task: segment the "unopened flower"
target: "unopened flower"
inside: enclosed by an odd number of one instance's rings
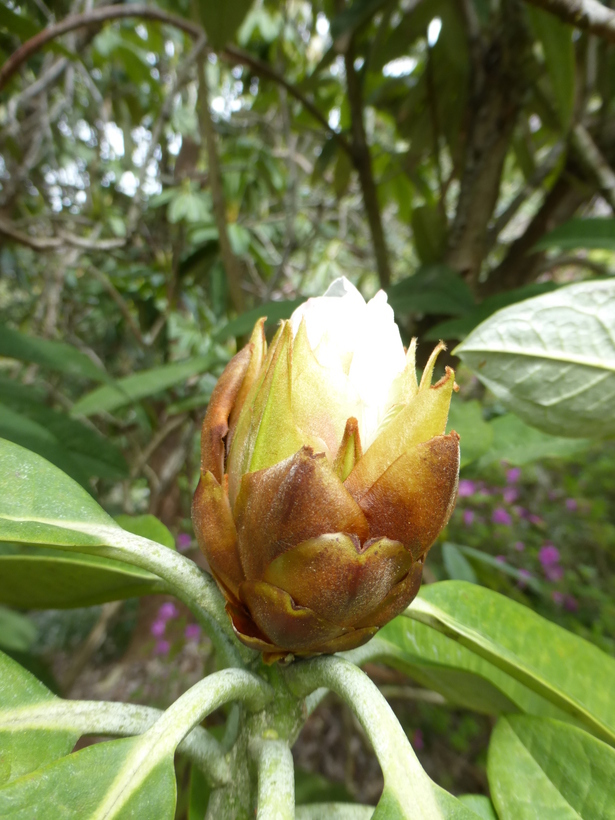
[[[262,320],[256,325],[249,344],[231,360],[216,386],[203,424],[201,477],[193,503],[194,532],[227,602],[227,611],[242,642],[263,652],[268,662],[286,656],[333,652],[361,645],[408,605],[418,591],[425,554],[452,513],[457,487],[459,459],[458,434],[444,434],[455,374],[448,367],[441,381],[431,384],[439,344],[426,365],[419,385],[415,376],[414,343],[405,354],[385,293],[379,292],[368,304],[346,279],[337,280],[322,298],[310,299],[282,324],[267,351]]]

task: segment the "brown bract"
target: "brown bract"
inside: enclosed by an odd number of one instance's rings
[[[266,663],[292,655],[303,656],[351,649],[368,641],[380,627],[405,609],[418,592],[425,555],[452,512],[456,495],[459,464],[459,438],[455,432],[443,435],[455,376],[450,369],[438,384],[430,386],[431,370],[418,388],[409,369],[399,387],[403,402],[364,454],[356,418],[349,416],[343,428],[337,423],[337,446],[333,450],[329,433],[324,452],[316,452],[322,421],[313,424],[310,435],[303,434],[292,407],[306,424],[305,396],[293,404],[292,384],[302,384],[293,374],[293,338],[288,324],[282,326],[267,355],[261,322],[257,325],[250,342],[228,365],[215,388],[203,425],[201,478],[193,500],[193,521],[198,542],[227,601],[227,611],[240,641],[263,653]],[[306,346],[303,331],[299,343]]]

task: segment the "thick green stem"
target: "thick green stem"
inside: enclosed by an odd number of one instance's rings
[[[370,740],[383,771],[386,789],[402,807],[413,806],[413,817],[417,820],[439,820],[442,816],[432,782],[423,770],[391,708],[372,681],[359,669],[350,662],[334,656],[294,663],[284,672],[290,690],[300,697],[304,697],[314,690],[324,686],[332,690],[344,700],[357,717]]]
[[[288,743],[282,740],[274,740],[260,739],[252,744],[252,756],[256,759],[258,772],[258,793],[257,820],[294,820],[295,812],[294,771],[292,755]]]
[[[374,813],[374,807],[361,805],[338,803],[319,803],[297,807],[296,814],[296,820],[327,820],[371,820]]]
[[[134,565],[151,572],[163,579],[169,592],[185,603],[209,635],[216,649],[221,666],[244,667],[246,662],[254,658],[254,652],[241,645],[235,637],[224,607],[224,600],[213,579],[189,559],[166,547],[116,527],[90,526],[71,522],[72,529],[90,533],[107,542],[104,546],[79,545],[79,551],[110,558]]]

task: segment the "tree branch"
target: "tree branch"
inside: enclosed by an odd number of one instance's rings
[[[198,61],[199,73],[199,117],[200,129],[206,144],[208,159],[209,180],[212,194],[213,210],[217,228],[221,254],[228,281],[230,295],[233,306],[238,313],[242,313],[244,309],[244,299],[241,283],[242,275],[240,263],[232,248],[228,232],[226,213],[226,205],[217,147],[217,138],[211,115],[209,100],[209,93],[204,60],[201,55]]]
[[[355,56],[354,37],[351,37],[344,56],[347,85],[347,93],[350,109],[352,134],[351,157],[359,178],[365,210],[369,225],[377,269],[381,287],[385,290],[390,285],[391,275],[387,247],[383,227],[376,186],[374,179],[371,156],[366,136],[363,115],[363,104],[361,83],[354,65]]]
[[[568,24],[615,42],[615,12],[597,0],[528,0],[526,1],[555,15]]]
[[[571,142],[577,153],[581,162],[595,179],[601,192],[615,214],[615,173],[598,148],[588,130],[581,124],[577,124],[573,129],[571,135]]]
[[[93,9],[82,14],[72,14],[61,21],[47,27],[21,45],[6,61],[0,70],[0,91],[26,60],[35,53],[60,36],[83,27],[100,25],[109,21],[136,17],[162,23],[176,27],[195,39],[205,35],[202,27],[184,18],[148,5],[135,3],[127,5],[116,4]],[[295,86],[277,73],[271,66],[237,47],[229,44],[219,55],[226,61],[246,65],[259,75],[274,81],[285,88],[318,121],[346,152],[350,154],[350,147],[342,135],[330,126],[327,120],[314,104]]]
[[[106,251],[122,247],[126,244],[126,240],[122,238],[112,239],[90,239],[86,237],[80,237],[68,232],[60,231],[59,236],[49,237],[34,237],[22,232],[6,219],[0,217],[0,234],[4,235],[23,245],[38,251],[56,250],[67,245],[84,250],[97,251]]]

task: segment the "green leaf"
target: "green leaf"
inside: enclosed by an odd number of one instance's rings
[[[467,401],[454,400],[450,407],[447,428],[447,433],[454,429],[460,436],[460,467],[463,467],[479,458],[489,451],[493,441],[494,433],[492,425],[483,419],[481,403],[477,400]]]
[[[415,248],[420,261],[425,265],[434,265],[440,261],[446,248],[447,226],[446,217],[437,204],[425,204],[414,208],[412,212],[411,223]]]
[[[34,624],[26,617],[3,606],[0,606],[0,647],[9,651],[25,652],[30,649],[37,635],[37,630]],[[4,579],[0,579],[1,584]]]
[[[405,672],[420,684],[441,694],[451,703],[477,712],[494,715],[518,711],[561,718],[563,713],[508,674],[454,640],[421,623],[400,616],[385,626],[369,646],[377,659]]]
[[[335,39],[343,34],[352,32],[365,23],[372,17],[385,5],[388,0],[354,0],[349,7],[345,9],[333,18],[330,26],[331,36]]]
[[[201,195],[195,192],[180,190],[171,201],[168,208],[167,214],[169,222],[173,224],[177,223],[183,220],[188,223],[205,223],[211,221],[211,213],[208,201]]]
[[[565,250],[572,250],[580,248],[606,250],[615,251],[615,218],[609,217],[607,218],[574,218],[546,234],[534,247],[533,251],[546,250],[553,248]]]
[[[38,364],[49,369],[69,375],[94,380],[100,382],[110,382],[111,378],[85,354],[76,348],[66,343],[33,337],[5,327],[0,327],[0,356],[16,359],[24,362]]]
[[[124,406],[161,392],[193,376],[206,371],[221,361],[219,355],[211,353],[206,355],[192,358],[143,371],[118,380],[114,386],[104,386],[88,393],[75,403],[71,414],[87,416],[102,412],[112,412]]]
[[[214,50],[222,49],[234,36],[247,14],[254,0],[235,0],[231,3],[222,4],[214,0],[198,0],[198,8],[200,17],[210,43]]]
[[[370,820],[374,815],[374,807],[349,803],[315,803],[306,805],[300,805],[296,807],[296,820]]]
[[[171,549],[175,549],[175,540],[173,536],[166,526],[157,518],[154,515],[148,514],[138,516],[120,515],[115,517],[116,522],[125,530],[132,533],[156,542]]]
[[[477,468],[481,469],[493,463],[504,461],[511,465],[520,466],[546,458],[569,458],[587,449],[592,443],[590,439],[568,438],[550,435],[526,424],[519,418],[511,413],[492,420],[489,424],[492,430],[493,442],[490,448],[478,461]]]
[[[23,40],[29,39],[35,35],[40,31],[40,27],[28,17],[23,14],[17,14],[2,3],[0,6],[0,26],[5,29],[10,33],[17,36]]]
[[[475,309],[474,298],[468,286],[459,275],[445,265],[431,264],[419,268],[415,274],[392,286],[389,290],[389,300],[396,314],[401,315],[409,313],[444,314],[457,315],[464,314]]]
[[[460,796],[458,799],[462,804],[473,811],[476,815],[484,820],[498,820],[492,803],[490,799],[483,795],[468,794]]]
[[[555,15],[528,5],[526,9],[535,35],[542,45],[545,62],[555,101],[555,105],[561,125],[566,130],[569,126],[573,111],[575,91],[575,53],[573,41],[573,27],[564,23]]]
[[[454,319],[439,323],[428,331],[423,337],[427,340],[436,341],[440,339],[462,339],[481,323],[502,308],[526,299],[556,290],[559,286],[551,282],[536,283],[487,298],[472,310],[459,318]]]
[[[499,719],[490,741],[488,759],[488,778],[494,803],[500,820],[612,820],[615,816],[614,784],[615,780],[615,750],[580,729],[558,721],[520,716],[507,716]]]
[[[66,609],[90,606],[164,591],[164,586],[158,578],[136,567],[106,558],[77,553],[66,555],[42,554],[38,547],[34,554],[0,555],[0,603],[19,608],[40,609]],[[4,633],[0,625],[0,636]]]
[[[3,721],[3,715],[6,711],[60,701],[37,679],[9,657],[0,652],[0,787],[9,782],[64,756],[70,752],[79,736],[79,732],[65,729],[59,730],[49,728],[23,729],[16,730],[8,721]]]
[[[501,561],[488,553],[463,545],[454,545],[459,552],[467,559],[470,564],[476,566],[481,564],[505,574],[520,582],[537,593],[542,593],[543,589],[542,585],[535,577],[528,577],[516,568],[504,561]]]
[[[12,442],[0,439],[0,540],[26,543],[70,546],[103,545],[106,540],[93,531],[96,526],[119,528],[86,491],[52,465]],[[92,528],[92,532],[71,530],[71,524]]]
[[[203,773],[199,767],[192,765],[190,771],[189,800],[188,815],[187,820],[204,820],[211,792],[211,787]]]
[[[449,578],[453,580],[460,580],[475,584],[479,582],[472,566],[457,546],[451,543],[445,542],[442,546],[442,553],[444,566]]]
[[[558,707],[571,719],[602,739],[615,744],[615,703],[612,697],[612,688],[615,677],[615,660],[591,644],[543,618],[528,608],[486,588],[460,581],[447,581],[423,587],[420,594],[406,611],[407,616],[418,620],[449,636],[501,669]]]
[[[602,437],[615,434],[615,311],[615,279],[574,284],[551,293],[503,309],[476,328],[454,352],[505,405],[529,424],[551,434],[575,437]]]
[[[267,317],[265,327],[272,327],[283,319],[288,319],[297,307],[304,303],[305,299],[296,299],[265,303],[254,309],[242,314],[222,327],[214,333],[213,338],[215,342],[222,342],[232,337],[245,335],[251,332],[257,320],[263,316]]]

